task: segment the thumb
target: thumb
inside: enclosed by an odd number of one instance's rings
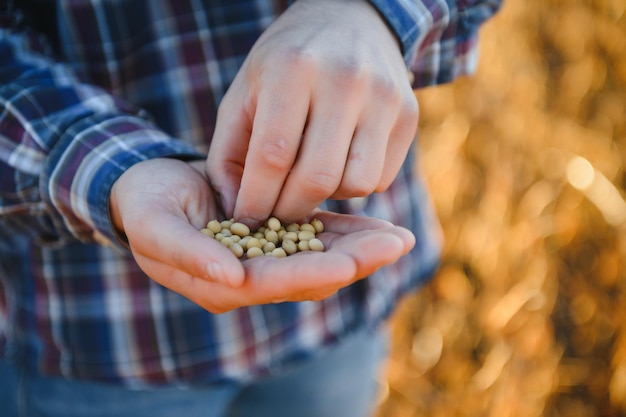
[[[150,262],[151,265],[164,265],[176,270],[182,271],[190,276],[221,283],[233,287],[237,287],[243,284],[245,275],[241,262],[225,247],[218,242],[191,226],[186,218],[181,218],[169,212],[159,214],[157,210],[152,213],[159,218],[159,227],[152,227],[141,225],[142,219],[134,221],[137,227],[127,233],[128,240],[133,254],[142,267],[141,258],[147,258],[155,262]],[[156,275],[163,274],[162,270],[148,271],[144,270],[151,278],[161,281]]]

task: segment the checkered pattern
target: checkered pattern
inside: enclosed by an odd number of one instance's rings
[[[269,0],[32,0],[20,2],[0,1],[0,351],[3,356],[48,374],[121,383],[133,386],[164,383],[182,384],[226,380],[245,380],[307,357],[358,327],[376,325],[387,316],[402,295],[418,286],[435,269],[438,258],[437,224],[429,209],[428,198],[414,172],[414,155],[410,155],[390,190],[365,199],[326,203],[329,210],[381,217],[413,230],[419,240],[411,255],[323,301],[256,306],[214,316],[146,277],[126,252],[99,243],[116,241],[108,214],[107,197],[115,179],[137,161],[163,156],[202,157],[210,146],[217,106],[253,43],[286,6]],[[478,25],[498,8],[497,1],[371,0],[401,41],[408,68],[414,72],[415,87],[448,81],[472,69]],[[58,14],[56,21],[43,11]]]

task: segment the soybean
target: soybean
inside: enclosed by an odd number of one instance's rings
[[[251,231],[248,226],[234,219],[222,220],[211,220],[200,231],[206,235],[215,239],[228,248],[237,258],[252,258],[260,256],[269,256],[280,258],[304,251],[325,251],[324,243],[316,236],[324,231],[324,223],[318,219],[314,219],[307,223],[295,223],[283,224],[277,217],[270,217],[257,230]]]
[[[242,237],[246,236],[250,234],[250,230],[248,226],[244,224],[239,222],[236,222],[231,225],[230,231],[234,234],[239,236]]]
[[[264,254],[263,250],[261,248],[257,247],[251,247],[247,250],[246,255],[249,258],[253,258],[259,256],[263,256]]]
[[[278,231],[281,229],[282,225],[280,221],[280,220],[275,217],[272,217],[267,220],[267,227],[272,230],[277,232]]]
[[[314,238],[308,241],[309,249],[312,251],[316,251],[323,252],[324,250],[324,246],[323,242],[319,239],[318,238]]]
[[[322,233],[324,230],[324,225],[322,221],[318,219],[314,219],[311,221],[311,225],[315,228],[315,232],[318,233]]]
[[[240,258],[242,257],[244,253],[244,248],[243,250],[242,246],[237,243],[232,243],[229,247],[229,248],[234,255],[238,258]]]
[[[208,222],[206,228],[210,230],[215,234],[219,233],[222,229],[222,227],[219,221],[215,220],[211,220],[213,221]]]
[[[295,253],[298,251],[298,247],[295,241],[287,239],[286,239],[282,241],[282,245],[281,246],[284,250],[286,253],[290,255]]]

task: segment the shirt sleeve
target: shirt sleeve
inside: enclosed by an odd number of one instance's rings
[[[402,47],[402,52],[413,79],[413,84],[415,88],[449,82],[462,75],[469,74],[475,70],[477,59],[477,44],[478,30],[483,22],[493,15],[501,6],[501,0],[464,0],[460,1],[442,0],[369,0],[378,10],[395,33]]]
[[[160,157],[203,157],[191,147],[159,130],[143,112],[100,89],[80,82],[70,68],[49,58],[39,51],[39,37],[4,26],[0,32],[0,233],[28,233],[44,242],[56,242],[74,239],[91,242],[118,242],[109,216],[108,203],[110,190],[116,179],[133,164],[146,159]]]

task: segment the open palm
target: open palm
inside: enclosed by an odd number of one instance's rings
[[[249,305],[289,301],[319,300],[395,261],[408,252],[414,245],[414,236],[407,230],[379,219],[320,211],[314,215],[325,223],[325,231],[318,236],[325,243],[326,251],[299,253],[285,258],[261,257],[240,261],[225,246],[198,231],[209,219],[218,217],[219,210],[202,162],[188,163],[171,159],[156,159],[139,163],[123,174],[114,185],[111,197],[111,210],[114,224],[127,236],[131,251],[138,264],[147,275],[164,286],[183,295],[209,311],[218,313]]]

